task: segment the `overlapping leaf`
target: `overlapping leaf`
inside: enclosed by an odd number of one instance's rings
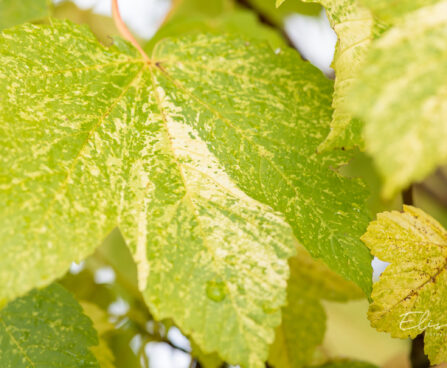
[[[0,0],[0,30],[6,28],[22,23],[40,19],[49,16],[49,0]]]
[[[433,365],[447,361],[447,319],[445,313],[447,305],[447,231],[435,220],[421,210],[410,206],[404,206],[404,213],[395,211],[378,214],[377,219],[370,224],[367,233],[361,238],[371,250],[373,254],[382,260],[392,263],[385,270],[378,281],[374,286],[372,294],[373,303],[369,306],[369,318],[373,326],[380,331],[387,331],[394,337],[414,337],[425,331],[425,350]]]
[[[267,357],[268,345],[273,339],[273,328],[279,324],[288,273],[287,259],[293,252],[295,239],[279,212],[286,217],[300,241],[343,275],[355,281],[367,292],[370,284],[370,255],[358,239],[366,224],[364,187],[357,181],[343,178],[332,169],[348,159],[341,153],[316,156],[315,150],[329,128],[331,83],[293,52],[273,53],[270,47],[227,37],[200,36],[160,43],[154,50],[151,63],[147,64],[125,44],[106,49],[84,28],[54,20],[54,26],[23,26],[4,33],[0,41],[0,84],[1,230],[0,264],[1,298],[10,299],[34,286],[46,284],[66,270],[71,261],[83,259],[115,225],[119,225],[138,265],[140,288],[156,318],[171,318],[207,352],[216,351],[227,361],[249,367],[259,367]]]
[[[373,31],[374,21],[369,11],[359,5],[357,0],[304,0],[310,2],[319,2],[325,7],[330,23],[338,37],[334,58],[332,63],[336,76],[333,103],[334,110],[331,125],[331,130],[325,141],[320,145],[319,150],[325,150],[340,147],[349,148],[356,146],[363,146],[362,132],[363,124],[358,118],[352,118],[350,111],[346,109],[346,102],[347,94],[351,86],[373,38]]]
[[[90,320],[83,313],[81,307],[69,292],[56,283],[44,289],[32,291],[26,295],[12,302],[0,311],[0,359],[2,368],[39,368],[56,367],[77,368],[99,368],[98,363],[89,348],[98,343],[98,338]]]
[[[385,181],[383,193],[388,198],[414,181],[421,180],[437,166],[447,161],[447,126],[445,122],[447,115],[447,82],[447,71],[445,67],[447,60],[445,51],[447,44],[447,1],[442,1],[435,5],[423,8],[408,15],[397,25],[383,35],[373,46],[351,94],[349,104],[352,111],[366,122],[365,131],[366,148],[373,157],[378,168]]]
[[[322,299],[340,301],[362,297],[362,291],[352,283],[345,281],[331,271],[322,263],[313,259],[304,249],[300,247],[296,256],[292,257],[289,261],[291,272],[288,284],[288,304],[282,310],[282,323],[276,330],[275,340],[270,349],[269,362],[273,367],[284,368],[299,368],[311,364],[316,346],[322,343],[326,325],[326,317],[324,309],[320,301]]]
[[[203,14],[201,15],[177,17],[163,25],[145,47],[146,51],[151,52],[154,46],[161,40],[168,37],[183,35],[204,33],[213,34],[233,34],[253,39],[266,40],[274,49],[286,47],[286,43],[277,31],[261,23],[256,15],[250,11],[242,10],[228,11],[216,17],[209,17]]]

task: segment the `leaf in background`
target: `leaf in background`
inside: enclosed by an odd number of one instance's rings
[[[445,81],[447,77],[446,63],[447,59],[445,51],[447,34],[447,0],[436,5],[423,8],[406,16],[400,23],[388,31],[373,44],[358,79],[353,87],[348,101],[350,110],[365,121],[365,138],[367,151],[371,154],[381,175],[385,180],[383,195],[388,198],[415,181],[421,180],[439,165],[447,161],[447,126],[445,122],[447,114],[447,85]]]
[[[89,318],[84,315],[81,307],[70,293],[58,284],[53,284],[42,290],[33,290],[26,295],[12,302],[0,311],[0,347],[2,368],[26,368],[33,367],[37,368],[56,367],[77,368],[99,368],[98,363],[90,350],[91,346],[98,343],[97,334]]]
[[[164,21],[165,23],[173,21],[179,18],[195,17],[200,16],[211,18],[217,17],[225,13],[234,11],[236,8],[234,0],[215,0],[211,1],[207,0],[174,0],[171,9],[166,17]]]
[[[192,340],[190,340],[191,346],[191,355],[196,358],[199,362],[201,367],[204,368],[221,368],[224,363],[217,353],[211,353],[207,354],[203,352],[197,344]]]
[[[304,1],[321,3],[325,7],[330,23],[338,38],[332,66],[336,74],[332,106],[334,110],[332,117],[331,130],[328,136],[318,148],[322,151],[341,147],[350,148],[356,146],[363,147],[362,129],[364,124],[358,119],[352,117],[350,111],[346,109],[346,102],[347,94],[354,81],[357,73],[373,38],[373,29],[374,21],[368,10],[360,7],[357,0],[304,0]]]
[[[266,40],[274,49],[288,46],[280,34],[272,28],[264,25],[258,19],[252,12],[244,10],[235,10],[237,11],[226,12],[217,17],[211,18],[207,16],[201,15],[196,16],[176,17],[173,21],[169,21],[162,26],[144,48],[147,52],[151,52],[155,45],[161,40],[168,37],[177,36],[182,36],[190,34],[210,33],[211,34],[232,34],[237,35],[251,39]]]
[[[109,45],[112,43],[112,36],[118,36],[119,34],[112,18],[94,13],[91,9],[85,10],[80,9],[72,2],[66,1],[54,6],[52,13],[53,17],[61,19],[67,19],[77,24],[84,24],[88,25],[93,33],[102,44]]]
[[[0,0],[0,30],[14,26],[23,23],[42,19],[49,16],[49,0]]]
[[[114,356],[110,348],[107,343],[106,336],[109,332],[114,331],[115,327],[109,322],[108,318],[108,314],[96,305],[85,301],[81,301],[81,305],[85,313],[93,322],[94,329],[97,331],[99,339],[99,344],[91,348],[91,350],[95,356],[99,364],[99,368],[114,368]]]
[[[246,0],[246,2],[259,12],[270,22],[277,26],[282,27],[284,24],[284,20],[289,16],[296,13],[312,16],[317,16],[321,11],[321,6],[317,4],[313,3],[308,3],[304,1],[300,0],[291,0],[286,2],[279,7],[277,7],[274,0]]]
[[[371,10],[374,15],[382,20],[389,23],[393,23],[406,14],[410,12],[418,9],[422,7],[431,5],[439,2],[442,0],[394,0],[391,6],[389,0],[360,0],[360,3]]]
[[[276,330],[275,340],[270,349],[269,362],[273,367],[284,368],[299,368],[312,362],[315,348],[322,343],[325,331],[326,317],[324,309],[320,302],[320,299],[343,301],[364,297],[362,291],[354,284],[343,279],[335,274],[320,261],[314,260],[304,248],[298,246],[298,254],[289,260],[291,273],[288,283],[288,304],[282,310],[282,323]]]
[[[338,359],[340,360],[336,360],[317,366],[313,367],[315,368],[378,368],[377,366],[369,363],[358,361],[346,359]]]
[[[0,40],[0,51],[3,55],[0,65],[1,121],[1,200],[2,216],[0,262],[1,298],[10,299],[37,285],[44,285],[62,274],[73,260],[85,258],[118,223],[137,263],[140,287],[153,314],[159,319],[170,318],[206,352],[217,351],[228,362],[251,367],[262,366],[273,338],[273,330],[279,323],[288,274],[287,259],[293,253],[295,240],[290,229],[278,212],[287,217],[300,241],[344,276],[354,280],[368,293],[371,276],[369,252],[358,239],[367,223],[364,187],[359,181],[343,178],[332,169],[346,162],[348,156],[341,152],[316,156],[316,147],[327,132],[331,82],[291,50],[275,54],[267,44],[257,44],[234,38],[201,36],[160,43],[154,50],[152,64],[146,64],[124,42],[112,48],[103,48],[86,28],[55,20],[53,26],[25,25],[6,32]]]
[[[377,330],[389,332],[393,337],[405,338],[410,337],[414,338],[425,330],[425,351],[433,365],[447,361],[447,319],[445,315],[447,288],[447,274],[446,270],[447,260],[447,231],[435,220],[421,210],[410,206],[404,206],[404,213],[394,211],[377,214],[377,221],[372,221],[362,239],[371,250],[372,254],[384,261],[391,263],[382,274],[378,282],[374,284],[372,295],[373,302],[370,306],[368,316],[372,324]]]

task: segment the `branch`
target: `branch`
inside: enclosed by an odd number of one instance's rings
[[[286,42],[290,47],[295,49],[298,51],[290,38],[287,34],[283,29],[272,22],[263,14],[257,9],[247,0],[236,0],[236,2],[246,9],[250,10],[256,14],[257,15],[260,22],[278,31],[286,41]]]

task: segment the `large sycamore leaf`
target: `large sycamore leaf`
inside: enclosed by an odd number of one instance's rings
[[[342,275],[355,281],[368,293],[370,285],[370,253],[358,239],[366,227],[365,190],[359,181],[343,178],[333,169],[347,160],[343,153],[316,155],[316,148],[329,129],[331,82],[291,50],[276,55],[269,46],[227,37],[198,36],[161,42],[153,51],[151,64],[147,64],[125,43],[108,49],[98,43],[88,29],[53,20],[54,26],[23,26],[5,32],[0,39],[0,83],[1,231],[0,263],[1,299],[10,299],[63,274],[71,262],[86,257],[115,226],[119,225],[138,265],[140,287],[155,318],[170,318],[206,352],[218,351],[224,360],[247,367],[263,366],[285,299],[288,257],[293,254],[296,240],[284,218],[292,225],[296,238]]]
[[[49,0],[0,0],[0,30],[6,28],[23,23],[44,18],[49,16]]]
[[[326,325],[326,315],[320,299],[340,301],[360,298],[364,295],[356,285],[343,279],[335,274],[320,261],[313,259],[303,248],[299,246],[297,254],[289,260],[290,274],[287,291],[288,297],[288,303],[282,310],[282,323],[276,330],[275,340],[271,347],[268,360],[271,366],[281,368],[300,368],[312,362],[315,348],[322,343]]]
[[[445,122],[447,115],[446,53],[444,52],[447,44],[447,1],[443,1],[438,4],[423,8],[404,17],[402,21],[383,35],[372,47],[362,70],[348,100],[351,110],[358,116],[365,120],[365,133],[366,149],[373,157],[380,173],[385,179],[383,195],[388,198],[414,181],[421,180],[437,166],[447,161],[447,126]]]
[[[98,363],[89,348],[98,343],[98,337],[89,318],[83,314],[82,308],[70,293],[58,284],[52,284],[44,289],[31,291],[26,295],[10,303],[0,311],[0,359],[2,368],[44,368],[53,367],[76,368],[99,368]]]
[[[378,282],[374,284],[372,295],[373,302],[370,306],[368,316],[373,326],[380,331],[389,332],[392,336],[401,338],[410,337],[414,338],[425,330],[425,351],[433,365],[447,361],[447,317],[445,313],[447,305],[447,231],[434,219],[419,209],[409,206],[404,206],[404,213],[395,211],[378,214],[376,221],[371,222],[366,233],[362,238],[373,254],[382,260],[391,263],[382,274]]]
[[[358,0],[303,0],[309,2],[318,2],[324,6],[331,25],[338,37],[336,48],[332,65],[336,74],[333,101],[333,111],[330,134],[320,146],[319,150],[327,150],[340,147],[349,148],[356,146],[364,147],[362,133],[363,124],[359,119],[351,117],[351,113],[346,107],[346,100],[348,92],[363,61],[373,38],[374,30],[374,21],[369,11],[359,5]]]
[[[365,207],[366,191],[360,180],[344,178],[336,172],[336,168],[346,162],[349,156],[343,152],[316,154],[318,145],[327,133],[331,112],[330,105],[332,85],[315,67],[301,61],[297,53],[291,50],[283,50],[276,55],[267,44],[255,44],[243,41],[235,41],[231,43],[211,42],[204,47],[188,46],[182,41],[161,42],[154,50],[154,56],[162,61],[158,81],[176,106],[181,106],[177,114],[183,117],[194,129],[203,141],[213,143],[209,147],[228,173],[249,196],[284,214],[299,241],[317,258],[323,258],[328,265],[346,278],[355,281],[367,294],[371,281],[370,254],[359,240],[368,217]],[[185,142],[188,147],[193,143]]]

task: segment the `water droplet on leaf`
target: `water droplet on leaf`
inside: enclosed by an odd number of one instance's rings
[[[215,281],[209,281],[207,282],[206,293],[208,298],[216,302],[219,302],[225,299],[226,293],[225,289],[225,285],[223,282]]]

